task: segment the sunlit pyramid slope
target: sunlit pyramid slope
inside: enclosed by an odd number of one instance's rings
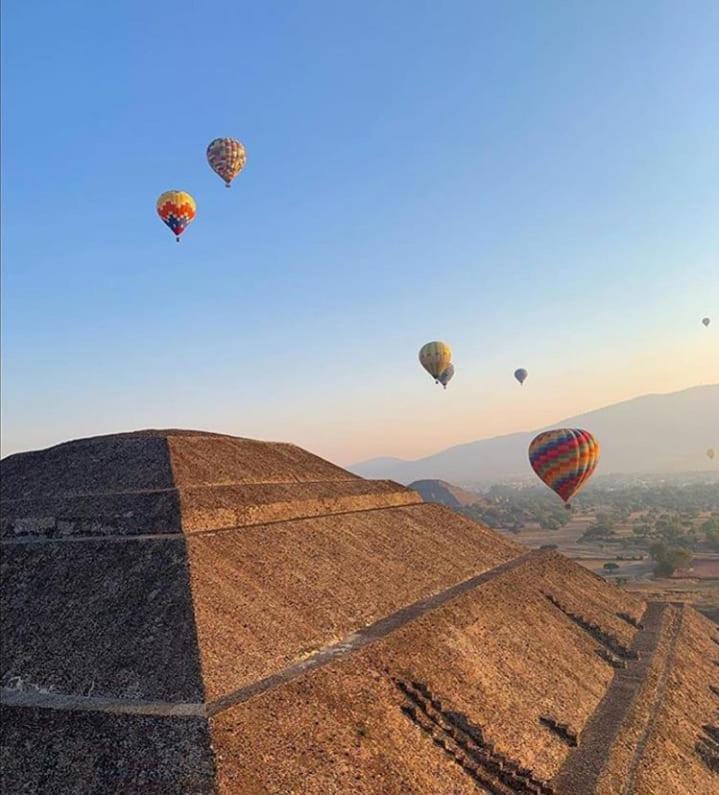
[[[296,447],[193,431],[142,431],[75,441],[46,450],[12,456],[2,462],[3,787],[9,792],[430,793],[520,793],[709,792],[716,786],[719,635],[708,621],[684,606],[642,603],[553,552],[527,550],[392,481],[366,481]]]

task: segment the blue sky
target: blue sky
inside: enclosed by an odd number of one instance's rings
[[[59,3],[7,0],[3,20],[3,454],[80,436],[143,427],[193,427],[298,443],[344,464],[379,454],[417,456],[463,440],[534,427],[634,395],[719,381],[719,8],[717,2],[417,2],[254,2],[216,6],[191,2]],[[206,164],[204,147],[216,136],[237,136],[247,147],[248,165],[228,192]],[[155,198],[169,188],[188,190],[197,200],[198,217],[178,246],[154,212]],[[444,394],[419,367],[416,350],[429,339],[445,339],[453,345],[458,375]],[[522,391],[510,375],[520,365],[531,373]],[[709,330],[699,324],[703,315],[716,316]]]

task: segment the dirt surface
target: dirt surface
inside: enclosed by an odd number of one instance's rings
[[[576,795],[591,795],[596,792],[619,793],[633,793],[636,771],[646,747],[646,741],[660,701],[666,694],[667,677],[681,624],[682,609],[664,603],[651,603],[641,618],[642,628],[636,635],[632,648],[638,659],[629,660],[626,667],[618,669],[608,690],[582,732],[580,747],[571,753],[553,781],[558,790]],[[611,759],[613,749],[620,734],[624,737],[623,749]],[[627,743],[628,732],[624,731],[632,722],[636,723],[633,743]]]
[[[78,712],[4,706],[1,713],[3,730],[0,750],[1,788],[4,795],[45,795],[49,793],[81,795],[88,793],[122,793],[126,795],[211,795],[216,792],[214,760],[206,721],[196,718],[163,718]],[[41,738],[40,742],[27,740]]]
[[[285,484],[239,484],[184,488],[179,491],[183,532],[189,533],[246,526],[314,516],[352,512],[421,503],[419,495],[390,481],[365,481],[358,479],[353,481],[326,481]]]
[[[114,493],[171,488],[174,484],[169,458],[167,439],[160,434],[96,437],[77,440],[43,450],[11,455],[2,460],[2,476],[0,498],[3,502],[60,496],[65,497],[82,494]]]
[[[659,608],[663,620],[643,626],[643,601],[555,552],[528,552],[526,548],[441,506],[421,503],[415,493],[390,482],[369,483],[297,447],[173,429],[86,439],[4,460],[2,518],[8,534],[3,544],[4,684],[9,688],[11,755],[9,792],[66,791],[74,775],[76,791],[121,791],[255,793],[473,793],[566,795],[549,782],[575,764],[591,792],[687,795],[716,791],[716,707],[719,700],[719,639],[716,628],[689,608]]]
[[[179,488],[202,485],[218,485],[236,483],[297,483],[317,481],[338,481],[359,480],[357,476],[294,445],[283,443],[266,442],[211,434],[203,435],[169,435],[167,441],[169,447],[174,483]]]
[[[56,541],[40,544],[9,544],[2,549],[0,615],[2,632],[1,685],[20,691],[71,695],[171,701],[202,700],[203,688],[184,537],[151,541],[124,540],[116,542],[93,540],[80,543]]]
[[[693,673],[696,642],[709,651],[708,622],[690,611],[678,622],[679,608],[653,608],[643,632],[625,622],[632,647],[642,655],[619,674],[597,654],[598,640],[545,598],[547,583],[564,582],[563,597],[577,604],[594,592],[591,611],[605,628],[611,626],[617,607],[633,620],[642,617],[643,606],[558,556],[541,562],[529,561],[405,626],[372,646],[223,712],[212,720],[213,743],[217,753],[220,793],[233,793],[242,781],[248,792],[357,793],[443,793],[476,791],[477,782],[448,750],[452,743],[407,718],[407,701],[396,682],[418,682],[440,705],[445,714],[464,714],[481,732],[492,757],[527,770],[537,787],[559,773],[575,751],[539,720],[548,714],[579,738],[579,749],[595,762],[594,771],[594,787],[554,786],[559,795],[576,795],[580,792],[624,793],[700,793],[713,791],[717,779],[693,749],[704,724],[712,719],[710,683],[717,677],[707,664],[694,675],[694,683],[684,678]],[[619,711],[608,735],[594,741],[591,726],[603,727],[607,703]],[[674,719],[688,712],[679,722],[676,752],[665,745],[675,732]],[[686,649],[686,671],[681,664],[680,649]],[[629,693],[616,685],[617,680],[629,684]],[[667,756],[657,758],[658,745]],[[672,708],[683,705],[672,718]]]
[[[666,579],[654,579],[636,582],[628,582],[621,587],[638,598],[655,601],[664,600],[683,603],[692,606],[716,624],[719,624],[719,580],[704,580],[668,578]]]
[[[697,752],[700,744],[714,748],[714,763],[719,770],[719,755],[707,731],[707,727],[719,728],[719,633],[717,627],[691,609],[685,609],[676,639],[672,647],[666,640],[667,666],[657,674],[665,676],[659,697],[652,706],[653,710],[645,724],[644,751],[635,763],[632,773],[636,793],[690,793],[694,795],[719,791],[719,774],[710,775],[707,761]],[[602,793],[609,793],[611,781],[607,781]]]
[[[427,595],[431,595],[518,555],[522,548],[441,507],[422,503],[416,505],[293,521],[189,537],[188,544],[192,593],[207,700],[212,700],[266,676]]]
[[[213,740],[218,751],[221,791],[232,792],[233,780],[251,780],[268,792],[347,792],[379,792],[373,771],[384,768],[386,792],[415,791],[452,792],[453,780],[444,763],[445,753],[427,737],[414,757],[402,753],[408,742],[416,742],[418,728],[400,714],[402,699],[391,678],[422,681],[436,696],[478,723],[499,752],[532,770],[534,776],[545,781],[557,772],[570,748],[538,721],[545,712],[580,731],[601,700],[613,678],[613,669],[597,653],[599,642],[546,599],[545,590],[563,582],[563,595],[575,605],[588,595],[587,614],[597,616],[608,629],[613,626],[615,608],[639,616],[642,606],[576,566],[551,553],[547,559],[529,561],[406,626],[363,651],[220,714],[213,721]],[[442,771],[436,790],[422,790],[424,770]],[[367,733],[357,737],[356,726],[367,725]],[[627,638],[637,631],[627,624]]]
[[[388,615],[348,636],[340,642],[324,648],[305,659],[295,663],[267,677],[226,695],[208,705],[208,714],[215,715],[230,707],[292,681],[337,659],[353,653],[383,638],[452,600],[519,567],[542,554],[535,551],[527,551],[515,558],[448,588],[432,596],[423,598]]]

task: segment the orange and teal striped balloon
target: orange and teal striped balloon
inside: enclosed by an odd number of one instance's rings
[[[161,219],[173,231],[179,243],[180,236],[196,216],[196,205],[192,196],[184,191],[172,190],[163,193],[158,199],[156,205],[157,212]]]
[[[570,499],[583,487],[594,472],[599,461],[600,445],[589,431],[578,429],[557,429],[541,433],[532,440],[529,447],[529,461],[535,472],[543,482],[558,494],[568,507]]]

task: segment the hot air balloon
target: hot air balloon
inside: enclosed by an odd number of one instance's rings
[[[532,467],[541,480],[564,500],[566,508],[570,508],[569,500],[583,487],[595,470],[599,459],[600,448],[598,443],[589,431],[577,429],[557,429],[541,433],[532,440],[529,447],[529,460]]]
[[[516,379],[520,384],[520,386],[524,382],[528,375],[527,369],[521,368],[515,370],[514,375]]]
[[[439,383],[443,385],[444,389],[446,389],[449,382],[455,374],[455,370],[454,365],[450,363],[448,367],[441,373],[438,379]]]
[[[225,182],[225,186],[229,189],[231,182],[245,166],[246,160],[246,154],[244,146],[238,140],[231,138],[216,138],[207,147],[207,158],[211,167]]]
[[[180,239],[180,236],[196,216],[196,204],[191,195],[183,191],[172,190],[163,193],[158,199],[156,206],[158,214],[163,221],[172,231],[176,236],[177,243]]]
[[[710,321],[711,322],[709,317],[704,317],[702,320],[703,325],[706,327],[707,327],[710,325]]]
[[[419,350],[419,360],[426,371],[439,383],[440,375],[451,365],[452,353],[450,346],[443,342],[439,341],[434,341],[426,344]]]
[[[711,460],[713,460],[715,456],[715,451],[713,448],[709,448],[706,452],[707,457]]]

